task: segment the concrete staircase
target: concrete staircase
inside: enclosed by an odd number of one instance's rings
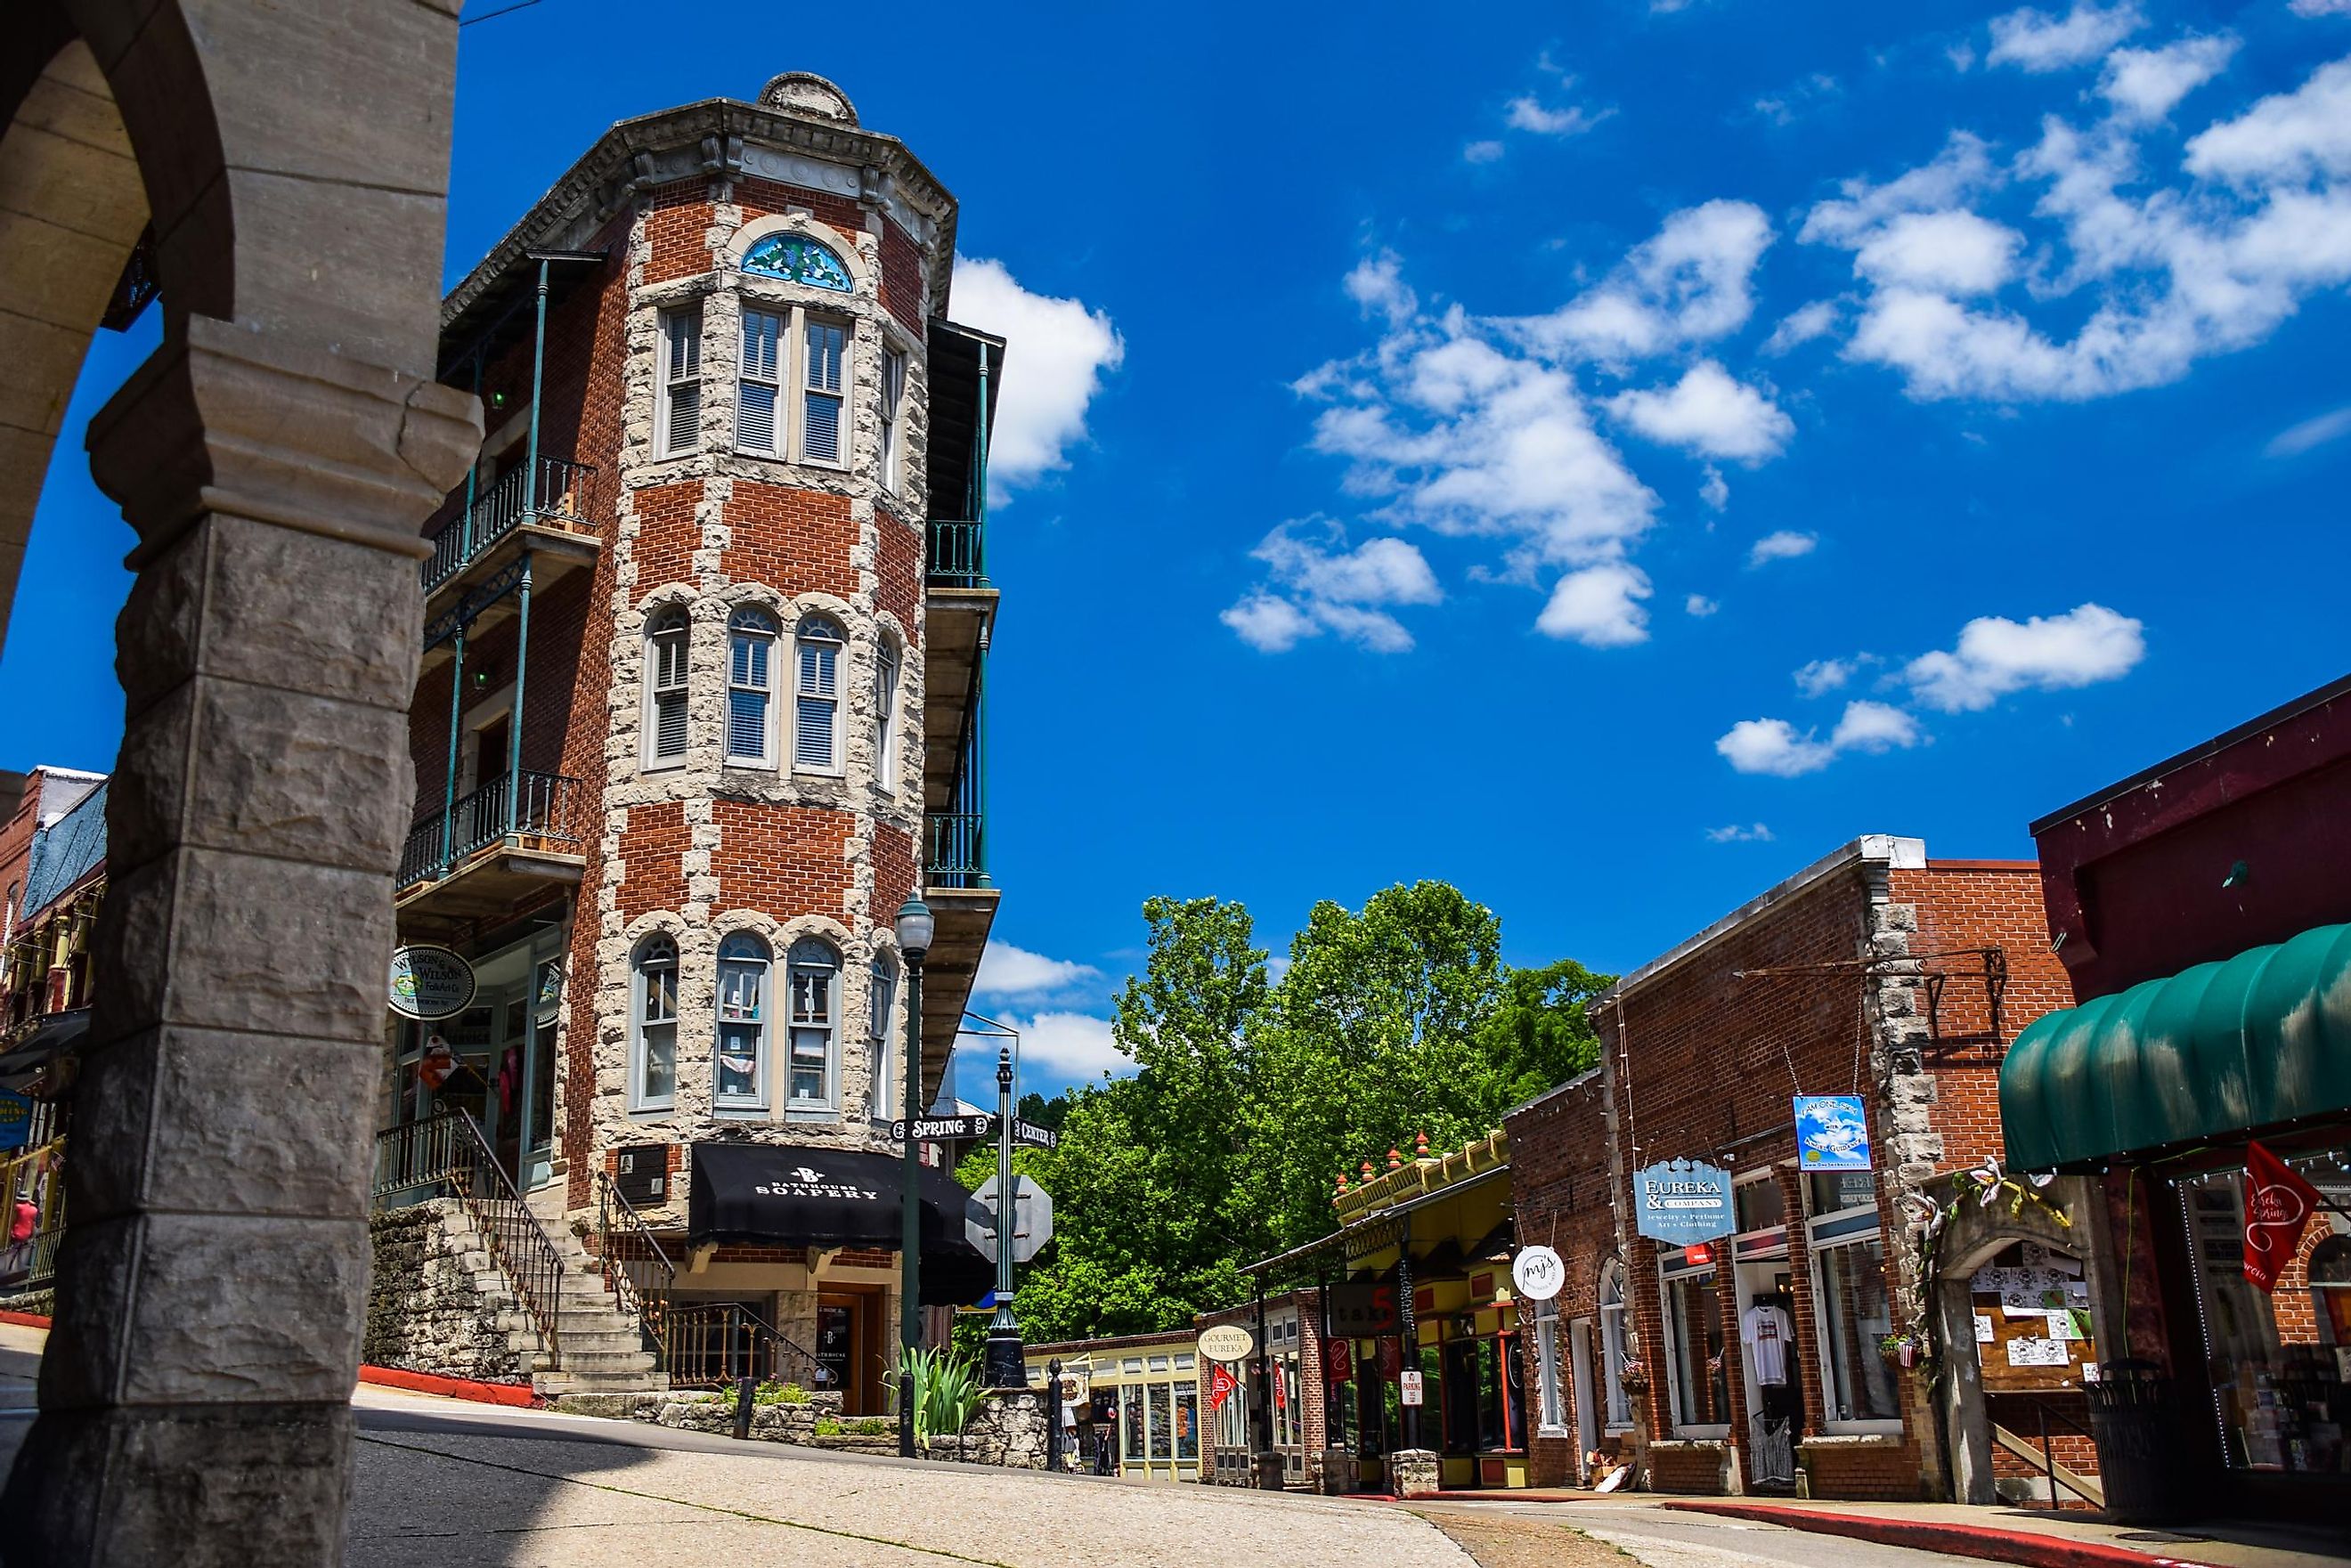
[[[530,1371],[535,1393],[550,1399],[568,1394],[619,1394],[665,1390],[668,1385],[632,1318],[621,1310],[580,1239],[571,1233],[563,1208],[564,1190],[559,1184],[533,1192],[527,1200],[562,1259],[564,1268],[557,1310],[560,1360],[550,1354],[532,1318],[484,1249],[475,1270],[476,1286],[501,1302],[499,1323]]]

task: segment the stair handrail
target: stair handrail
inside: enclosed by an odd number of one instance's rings
[[[470,1113],[459,1108],[378,1134],[378,1171],[373,1186],[375,1198],[430,1189],[455,1198],[483,1240],[485,1248],[528,1315],[553,1368],[561,1366],[559,1308],[563,1265],[561,1253],[498,1161],[486,1135]],[[390,1174],[385,1171],[385,1155],[392,1155]]]
[[[617,1306],[635,1322],[645,1347],[660,1362],[664,1361],[664,1334],[676,1269],[650,1227],[605,1171],[599,1171],[599,1258],[605,1287],[612,1293]]]
[[[747,1371],[761,1383],[790,1382],[814,1390],[831,1387],[831,1373],[813,1351],[785,1334],[758,1312],[738,1302],[713,1302],[703,1306],[674,1306],[664,1320],[664,1369],[674,1384],[730,1385]],[[687,1364],[692,1358],[680,1354],[690,1338],[706,1338],[714,1322],[721,1331],[722,1370],[716,1378],[693,1375]],[[747,1352],[738,1367],[734,1344],[737,1329],[746,1330]]]
[[[2045,1399],[2032,1396],[2029,1401],[2035,1410],[2039,1427],[2039,1444],[2043,1469],[2048,1481],[2050,1511],[2056,1511],[2061,1506],[2058,1489],[2062,1486],[2095,1507],[2103,1508],[2105,1504],[2102,1493],[2085,1490],[2082,1478],[2054,1459],[2051,1431],[2052,1421],[2079,1436],[2095,1440],[2095,1434],[2087,1426],[2052,1407]],[[2019,1456],[2030,1459],[2029,1444],[2021,1439],[2007,1446],[2013,1454],[2022,1448],[2026,1450]]]

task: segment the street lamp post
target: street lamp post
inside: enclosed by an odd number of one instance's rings
[[[1025,1387],[1027,1379],[1019,1330],[1012,1304],[1015,1222],[1017,1192],[1011,1157],[1014,1110],[1012,1092],[1014,1075],[1009,1046],[1000,1048],[997,1077],[998,1087],[998,1170],[996,1225],[997,1254],[997,1306],[986,1341],[983,1360],[984,1383],[992,1388]]]
[[[913,1358],[920,1347],[920,1159],[914,1124],[921,1115],[921,990],[923,965],[935,935],[935,920],[929,906],[917,895],[904,903],[894,922],[898,946],[909,970],[903,1099],[907,1133],[904,1142],[902,1210],[902,1259],[901,1364],[899,1371],[899,1453],[909,1458],[915,1454],[915,1415],[914,1406]]]

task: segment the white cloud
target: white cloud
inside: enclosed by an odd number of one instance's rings
[[[2027,6],[1995,18],[1990,24],[1991,45],[1986,57],[1988,64],[2013,64],[2029,72],[2046,72],[2083,64],[2102,55],[2145,25],[2145,18],[2135,5],[2126,2],[2104,9],[2079,0],[2063,18]]]
[[[2265,455],[2272,457],[2294,456],[2337,440],[2351,433],[2351,406],[2346,406],[2301,422],[2280,433],[2264,447]],[[2351,0],[2346,0],[2346,6],[2351,6]]]
[[[1855,666],[1851,662],[1836,659],[1813,660],[1793,672],[1793,681],[1804,696],[1815,697],[1845,685],[1855,672]]]
[[[1729,488],[1719,470],[1709,465],[1706,469],[1699,489],[1700,497],[1712,508],[1719,511],[1726,507],[1729,496]]]
[[[1802,343],[1822,336],[1834,329],[1839,315],[1839,304],[1832,299],[1810,302],[1792,312],[1781,321],[1762,346],[1764,353],[1775,355],[1783,354]]]
[[[1555,110],[1545,106],[1531,94],[1513,99],[1507,107],[1506,122],[1514,129],[1542,135],[1564,137],[1584,133],[1614,113],[1614,110],[1603,110],[1595,114],[1575,105]]]
[[[1106,373],[1118,368],[1124,357],[1124,345],[1107,313],[1090,309],[1080,300],[1034,294],[1022,287],[999,261],[958,256],[954,278],[955,318],[963,323],[1008,339],[1008,346],[988,452],[990,486],[996,500],[1067,465],[1066,450],[1086,439],[1086,413]]]
[[[1465,145],[1463,154],[1465,161],[1473,163],[1485,163],[1498,161],[1505,155],[1505,146],[1501,141],[1494,140],[1472,141]]]
[[[2240,44],[2234,34],[2189,37],[2157,49],[2117,48],[2106,57],[2098,89],[2121,115],[2140,121],[2161,121],[2189,91],[2223,72]]]
[[[1288,600],[1260,590],[1245,595],[1241,600],[1220,613],[1219,620],[1251,646],[1269,653],[1286,652],[1301,640],[1322,634],[1322,627]]]
[[[2304,17],[2315,17],[2325,16],[2351,16],[2351,0],[2290,0],[2289,8],[2294,15]]]
[[[1969,132],[1953,131],[1935,159],[1880,185],[1857,177],[1841,183],[1841,196],[1813,206],[1798,235],[1801,242],[1831,244],[1855,249],[1890,220],[1901,214],[1938,212],[1964,204],[1977,193],[1998,186],[2003,178],[1992,162],[1988,143]]]
[[[2210,127],[2188,142],[2185,166],[2192,174],[2231,181],[2277,183],[2351,172],[2351,58],[2323,65],[2295,91],[2265,97],[2241,117]]]
[[[990,940],[984,951],[972,988],[975,996],[1018,997],[1056,992],[1101,978],[1100,972],[1092,967],[1071,961],[1053,959],[997,938]]]
[[[1553,359],[1620,361],[1719,338],[1743,326],[1752,310],[1750,273],[1773,235],[1762,210],[1746,202],[1716,200],[1670,214],[1656,235],[1635,248],[1610,278],[1549,316],[1523,319],[1508,324],[1523,341]]]
[[[1716,748],[1739,772],[1792,778],[1821,770],[1847,750],[1877,753],[1895,747],[1908,748],[1923,738],[1915,718],[1901,710],[1881,703],[1861,700],[1849,703],[1836,727],[1824,741],[1813,730],[1799,731],[1786,720],[1772,718],[1740,721],[1717,741]]]
[[[1737,842],[1770,842],[1774,841],[1774,835],[1767,825],[1760,821],[1750,825],[1735,824],[1707,830],[1706,836],[1708,841],[1716,843]]]
[[[2022,624],[2001,617],[1980,617],[1963,626],[1955,650],[1928,653],[1911,661],[1902,674],[1919,703],[1949,713],[1989,708],[2001,696],[2021,689],[2056,690],[2075,688],[2118,678],[2139,664],[2145,653],[2142,622],[2095,603],[2085,603],[2061,615],[2031,618]]]
[[[1619,394],[1607,403],[1610,412],[1648,438],[1711,456],[1754,464],[1777,455],[1793,433],[1793,422],[1765,396],[1731,377],[1718,361],[1707,359],[1691,367],[1677,383],[1664,391],[1636,390]]]
[[[1343,278],[1343,287],[1367,317],[1376,313],[1394,324],[1408,319],[1418,308],[1415,292],[1403,281],[1401,259],[1392,251],[1384,251],[1374,256],[1366,256]]]
[[[1651,595],[1652,588],[1646,575],[1628,563],[1610,562],[1571,572],[1559,580],[1537,622],[1538,630],[1553,638],[1576,641],[1597,649],[1635,644],[1647,640],[1646,613],[1639,602]]]
[[[1393,616],[1373,606],[1439,603],[1444,596],[1430,568],[1416,546],[1395,538],[1378,538],[1347,549],[1343,528],[1324,518],[1283,525],[1270,531],[1251,554],[1266,564],[1283,594],[1260,585],[1219,616],[1248,643],[1266,653],[1280,653],[1325,629],[1375,652],[1400,653],[1413,648],[1411,633]]]
[[[1750,568],[1757,568],[1774,560],[1795,559],[1810,554],[1817,548],[1817,535],[1792,530],[1778,530],[1757,540],[1750,549],[1748,563]]]
[[[1084,1082],[1099,1080],[1105,1072],[1121,1077],[1134,1071],[1135,1063],[1116,1047],[1110,1019],[1079,1013],[1056,1011],[1037,1013],[1024,1021],[1016,1017],[1004,1020],[1019,1031],[1023,1073],[1042,1082],[1056,1080]]]
[[[2015,256],[2023,240],[2018,232],[1963,209],[1896,214],[1863,242],[1855,255],[1855,274],[1881,287],[1908,287],[1957,295],[1982,294],[1997,290],[2013,275]]]
[[[1719,602],[1709,597],[1697,593],[1690,593],[1685,602],[1686,612],[1694,617],[1704,618],[1717,613],[1719,609]]]

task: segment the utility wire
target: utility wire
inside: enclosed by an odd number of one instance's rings
[[[516,3],[475,17],[460,19],[458,25],[461,28],[507,15],[541,4],[544,0],[519,0]]]

